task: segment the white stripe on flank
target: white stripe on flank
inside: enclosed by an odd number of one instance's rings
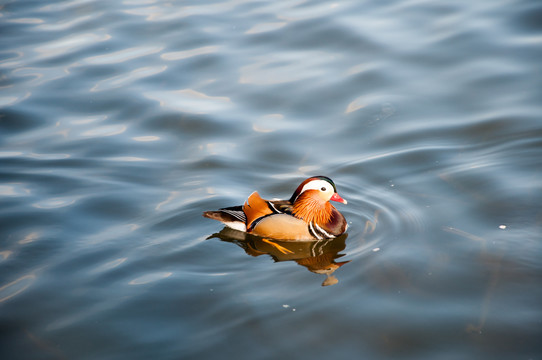
[[[334,238],[334,236],[330,234],[320,227],[318,224],[314,223],[314,224],[317,228],[321,234],[325,235],[326,238]]]
[[[320,240],[323,239],[318,233],[319,232],[315,231],[313,222],[311,222],[310,224],[309,222],[310,231],[316,238]]]

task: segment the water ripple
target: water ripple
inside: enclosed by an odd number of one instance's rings
[[[26,196],[30,194],[30,190],[24,187],[23,184],[19,183],[12,183],[8,184],[4,184],[0,185],[0,196],[8,196],[12,197]]]
[[[71,155],[69,154],[45,154],[31,153],[26,155],[27,157],[39,160],[56,160],[67,159],[71,157]]]
[[[124,263],[127,259],[125,256],[124,258],[120,258],[109,261],[107,263],[99,265],[90,271],[92,273],[100,273],[107,272],[118,267]]]
[[[98,127],[82,132],[81,135],[83,137],[104,137],[118,135],[123,133],[127,130],[127,126],[118,124],[119,125],[107,125]]]
[[[6,107],[15,105],[27,99],[31,96],[31,92],[25,91],[19,91],[18,90],[19,94],[14,94],[13,91],[10,95],[6,96],[0,96],[0,107]]]
[[[133,137],[132,139],[139,142],[148,142],[161,140],[159,136],[147,135],[148,136],[143,136]]]
[[[45,84],[52,81],[60,79],[67,76],[68,72],[64,69],[58,68],[50,69],[52,68],[30,67],[21,67],[13,70],[11,74],[17,78],[23,78],[25,82],[26,86],[37,87]]]
[[[96,92],[108,90],[126,86],[138,80],[158,74],[165,71],[168,67],[164,65],[165,66],[147,67],[143,67],[133,70],[128,73],[114,76],[110,78],[99,81],[99,82],[89,90],[92,92]]]
[[[23,58],[24,54],[22,51],[14,50],[10,50],[6,51],[0,51],[1,60],[0,61],[0,68],[9,68],[17,66],[18,62],[18,61],[15,60],[19,60]]]
[[[77,27],[79,25],[94,19],[101,17],[104,13],[95,13],[97,14],[92,14],[80,16],[68,19],[63,19],[57,22],[47,23],[43,23],[35,28],[39,31],[49,31],[53,32],[64,31],[70,30]]]
[[[35,18],[13,18],[15,19],[11,19],[7,20],[8,23],[23,24],[41,24],[45,21],[43,19]]]
[[[36,276],[32,274],[26,275],[19,278],[12,282],[7,284],[0,287],[0,303],[4,302],[16,296],[25,291],[28,287],[32,285],[36,279]]]
[[[42,236],[41,232],[33,231],[24,236],[24,238],[18,241],[20,242],[17,243],[25,245],[26,244],[31,243],[41,238]]]
[[[84,34],[78,34],[67,36],[61,39],[55,40],[39,46],[35,48],[35,51],[41,55],[40,59],[45,59],[75,52],[75,51],[88,46],[111,39],[111,35],[105,34],[86,33]]]
[[[150,159],[138,157],[130,156],[123,156],[119,157],[111,157],[106,159],[110,161],[127,162],[143,162],[150,161]]]
[[[157,273],[152,273],[143,275],[137,278],[130,281],[129,284],[132,285],[144,285],[153,282],[155,282],[169,277],[174,273],[170,272],[155,272]]]
[[[246,31],[245,34],[256,34],[268,32],[277,30],[287,25],[287,22],[273,22],[271,23],[265,23],[257,24],[251,28]]]
[[[170,108],[179,111],[196,114],[205,114],[225,111],[233,109],[233,104],[230,99],[230,98],[222,96],[210,96],[192,89],[184,89],[182,90],[145,92],[144,96],[150,99],[158,101],[162,107]]]
[[[539,297],[542,150],[540,75],[542,6],[534,1],[437,2],[429,1],[362,2],[217,0],[210,1],[128,0],[118,1],[58,0],[54,1],[9,1],[1,6],[0,97],[0,203],[0,303],[10,331],[4,351],[24,358],[55,357],[48,349],[62,349],[67,358],[166,357],[215,358],[226,352],[233,359],[250,353],[256,360],[270,357],[263,341],[280,357],[301,353],[301,357],[436,358],[447,351],[454,358],[536,357],[539,342]],[[251,242],[244,248],[205,238],[222,226],[201,217],[202,211],[242,203],[254,189],[266,197],[288,197],[301,180],[316,173],[331,176],[348,205],[336,204],[350,225],[339,254],[350,263],[337,269],[340,282],[332,291],[320,289],[321,281],[272,244]],[[320,273],[330,257],[320,256],[302,265]],[[479,318],[478,333],[464,333]],[[311,349],[317,337],[330,345]],[[293,319],[303,331],[287,330]],[[80,333],[88,344],[106,344],[81,348]],[[118,337],[105,335],[103,323]],[[315,316],[326,326],[314,326]]]
[[[45,199],[40,201],[32,205],[36,208],[43,209],[53,209],[60,208],[73,205],[77,200],[80,197],[57,197],[59,198],[55,198]]]
[[[82,61],[83,64],[96,65],[114,64],[121,63],[139,58],[145,56],[157,53],[163,50],[164,46],[139,46],[125,49],[96,56],[88,57]]]
[[[277,54],[271,58],[267,56],[258,56],[254,58],[251,64],[241,67],[240,71],[241,75],[238,81],[242,84],[271,85],[287,83],[318,78],[325,70],[325,65],[331,63],[338,56],[320,51],[314,51],[310,53],[298,51],[293,51]]]
[[[221,48],[217,46],[205,46],[197,48],[188,50],[178,51],[165,53],[161,55],[161,58],[165,60],[172,61],[180,60],[197,56],[205,55],[214,53],[218,52]]]
[[[194,5],[174,7],[147,6],[126,10],[125,13],[133,15],[144,16],[147,21],[160,22],[175,20],[178,20],[187,17],[199,15],[209,15],[222,13],[228,10],[231,10],[241,4],[247,2],[246,0],[233,0],[231,1],[227,1],[220,3],[215,3],[200,5]],[[137,2],[136,5],[147,5],[147,2]]]

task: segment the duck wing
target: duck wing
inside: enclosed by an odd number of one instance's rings
[[[275,213],[282,213],[292,215],[293,211],[293,207],[292,203],[288,200],[271,200],[273,201],[268,201],[269,205],[273,209]]]
[[[259,193],[253,192],[243,206],[235,206],[223,208],[215,211],[205,211],[202,216],[212,219],[220,221],[230,228],[242,231],[246,231],[257,225],[255,224],[265,217],[276,214],[283,214],[292,215],[293,208],[292,203],[288,200],[266,200],[260,197]]]

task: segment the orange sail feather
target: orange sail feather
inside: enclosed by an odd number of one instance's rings
[[[246,223],[247,229],[250,229],[252,224],[255,220],[267,215],[274,213],[269,207],[266,201],[259,196],[258,192],[253,192],[245,202],[243,206],[243,210],[245,213],[247,218]]]

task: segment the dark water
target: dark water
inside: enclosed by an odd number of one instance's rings
[[[219,1],[106,0],[29,1],[2,1],[0,28],[0,359],[390,359],[542,359],[542,3],[535,1]],[[288,197],[304,178],[317,174],[331,176],[348,205],[337,205],[350,222],[348,236],[323,243],[272,244],[223,232],[219,223],[201,217],[202,211],[242,203],[254,189],[265,197]]]

